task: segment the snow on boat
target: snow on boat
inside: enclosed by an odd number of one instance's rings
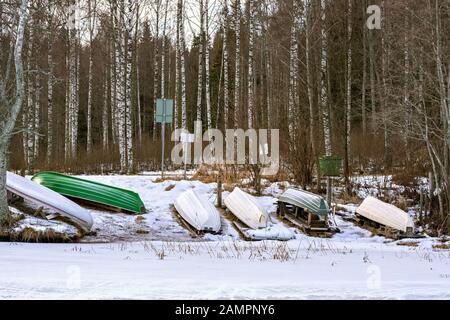
[[[332,232],[332,230],[329,225],[328,217],[330,210],[325,200],[321,196],[302,190],[292,188],[285,191],[280,197],[278,201],[278,212],[279,216],[295,225],[307,233],[314,233],[316,234]]]
[[[42,172],[33,176],[32,181],[42,185],[62,195],[83,203],[87,203],[98,206],[105,207],[112,210],[124,211],[138,214],[146,212],[144,204],[138,194],[132,191],[119,188],[91,181],[52,172]]]
[[[31,202],[41,205],[46,208],[56,211],[60,215],[68,219],[73,223],[82,228],[84,231],[89,232],[93,224],[93,220],[91,214],[86,210],[67,198],[45,187],[31,181],[23,177],[10,172],[7,172],[7,191],[8,191]]]
[[[252,229],[259,229],[267,227],[268,219],[268,215],[262,207],[258,203],[256,199],[252,196],[242,191],[240,188],[236,187],[233,192],[228,195],[224,202],[227,208],[241,221],[246,225]]]
[[[183,193],[175,200],[174,205],[177,211],[184,220],[198,232],[209,232],[218,233],[221,228],[221,222],[219,213],[215,206],[203,195],[199,194],[192,189],[189,189]]]
[[[414,229],[414,224],[411,217],[407,213],[400,209],[390,204],[381,201],[373,197],[367,197],[359,207],[357,208],[356,213],[361,216],[367,219],[375,222],[384,226],[406,233],[412,233]]]

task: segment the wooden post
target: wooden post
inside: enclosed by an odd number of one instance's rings
[[[222,208],[222,175],[219,171],[217,186],[217,206],[218,208]]]

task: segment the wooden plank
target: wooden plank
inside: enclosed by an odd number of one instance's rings
[[[238,221],[233,221],[233,224],[236,228],[239,233],[240,233],[244,240],[249,241],[254,240],[249,235],[246,230],[247,230],[243,224]]]
[[[181,225],[188,231],[192,238],[200,238],[205,234],[195,229],[183,218],[181,216],[176,210],[174,207],[172,211],[176,219],[179,223]]]

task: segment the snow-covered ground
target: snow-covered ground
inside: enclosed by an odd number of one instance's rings
[[[310,239],[286,243],[276,242],[180,242],[158,242],[111,244],[22,244],[0,243],[0,299],[220,299],[253,298],[270,299],[450,299],[450,257],[448,252],[437,252],[425,247],[414,248],[378,243],[343,243],[336,241]]]
[[[79,298],[98,299],[203,299],[229,298],[318,299],[326,298],[341,299],[376,298],[389,299],[450,298],[450,251],[432,248],[438,240],[430,238],[398,242],[381,237],[374,237],[368,232],[343,219],[341,215],[336,216],[336,222],[341,231],[329,240],[309,237],[279,221],[275,216],[277,196],[287,187],[288,183],[273,183],[265,189],[266,196],[257,199],[271,215],[271,226],[266,232],[291,232],[295,239],[288,242],[243,242],[229,220],[222,217],[223,231],[221,235],[207,235],[200,239],[193,239],[189,233],[179,222],[173,211],[173,202],[178,195],[189,188],[195,188],[197,192],[208,195],[211,201],[215,201],[216,183],[207,184],[197,181],[167,181],[156,183],[157,176],[148,174],[139,176],[82,176],[86,178],[139,192],[149,213],[140,216],[103,212],[91,209],[96,235],[85,237],[80,244],[32,244],[0,243],[0,299],[30,298],[59,299]],[[342,205],[343,216],[353,213],[355,205]]]

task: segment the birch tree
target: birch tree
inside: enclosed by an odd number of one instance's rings
[[[0,73],[0,111],[3,116],[0,122],[0,225],[8,225],[10,221],[10,216],[9,207],[7,202],[6,179],[8,160],[8,152],[11,139],[16,123],[19,114],[24,100],[24,75],[22,58],[22,54],[24,39],[24,34],[28,16],[28,0],[22,0],[17,14],[17,26],[15,35],[10,35],[15,37],[14,49],[10,48],[13,52],[13,59],[15,74],[15,83],[10,83],[13,82],[7,70],[6,74]],[[9,70],[9,64],[6,69]]]
[[[199,43],[198,66],[198,72],[197,95],[197,100],[196,117],[197,121],[201,121],[202,117],[203,81],[204,67],[204,44],[205,46],[204,37],[205,39],[204,22],[205,15],[204,10],[204,4],[203,0],[199,0],[200,24],[199,37],[200,43]]]
[[[68,68],[69,75],[68,76],[69,86],[68,119],[68,136],[69,145],[65,147],[69,152],[70,157],[74,159],[77,154],[78,122],[78,112],[79,108],[78,103],[78,70],[77,43],[78,45],[77,37],[78,33],[77,26],[77,13],[78,9],[76,0],[71,0],[69,8],[69,38],[68,43],[69,47]]]
[[[212,129],[212,119],[211,100],[211,96],[210,73],[210,46],[209,23],[209,0],[204,0],[205,10],[204,9],[205,17],[205,28],[204,32],[205,42],[205,70],[205,85],[206,103],[207,119],[207,123],[208,129]]]
[[[155,21],[154,47],[153,58],[153,68],[154,72],[153,85],[153,105],[156,109],[156,102],[158,98],[158,91],[160,82],[159,81],[159,37],[160,12],[161,6],[161,0],[155,0],[154,8],[156,18]],[[157,138],[156,137],[156,131],[155,129],[157,126],[155,117],[153,127],[154,127],[153,134],[153,139]]]
[[[235,78],[234,82],[235,86],[234,91],[234,112],[233,116],[234,128],[237,128],[239,125],[239,113],[241,94],[241,47],[241,5],[240,0],[234,0],[234,20],[235,42]]]
[[[248,111],[247,116],[248,124],[248,128],[253,128],[254,124],[255,94],[254,81],[255,83],[255,64],[254,51],[256,32],[256,25],[255,21],[256,7],[254,1],[248,1],[249,12],[248,25],[249,30],[248,51],[248,69],[249,67],[248,76],[248,82],[247,86],[248,94]]]
[[[126,91],[125,95],[126,97],[125,128],[126,140],[126,158],[127,172],[130,173],[133,171],[134,162],[133,147],[133,141],[132,112],[132,75],[133,53],[133,41],[134,19],[135,15],[134,13],[136,3],[135,0],[128,0],[127,3],[127,38],[126,36],[127,41],[124,49],[126,50],[126,71],[125,75]]]
[[[181,128],[183,129],[187,129],[187,120],[186,97],[186,87],[185,56],[185,44],[184,21],[184,5],[183,0],[178,0],[178,11],[177,15],[180,22],[180,44],[179,48],[180,64],[180,71],[181,103],[181,123],[182,121]]]
[[[321,40],[320,79],[320,101],[322,113],[322,121],[324,141],[325,153],[326,156],[332,156],[331,133],[331,129],[329,105],[329,99],[328,95],[329,91],[328,84],[328,77],[329,73],[328,68],[328,38],[326,22],[326,18],[327,0],[321,0]],[[331,204],[331,178],[327,176],[327,201],[330,206]]]
[[[47,165],[50,165],[54,154],[53,149],[54,151],[53,130],[53,123],[54,119],[53,108],[54,103],[53,98],[55,77],[54,72],[55,66],[53,56],[53,49],[55,38],[53,29],[55,24],[55,20],[54,15],[57,13],[54,7],[50,6],[50,1],[46,0],[45,4],[47,8],[47,25],[46,27],[48,52],[47,53],[48,74],[47,77]]]
[[[347,73],[346,77],[347,81],[346,86],[346,115],[345,144],[344,171],[345,180],[348,194],[350,191],[349,178],[350,170],[350,163],[349,165],[350,157],[351,136],[352,112],[352,57],[352,34],[353,30],[352,23],[352,0],[348,0],[347,17]]]
[[[88,92],[87,115],[87,154],[91,153],[92,149],[92,118],[93,82],[93,41],[94,33],[96,25],[97,5],[97,0],[88,0],[87,4],[88,6],[88,22],[89,44],[89,52],[88,87]]]
[[[288,123],[289,141],[289,145],[292,152],[295,145],[296,115],[296,109],[298,101],[298,92],[297,88],[298,82],[298,75],[299,71],[298,64],[299,57],[298,50],[298,33],[300,25],[300,21],[299,4],[297,1],[293,1],[291,14],[292,18],[290,34],[290,45],[289,76],[289,86],[288,93],[289,97],[288,114]]]
[[[229,19],[228,0],[224,0],[222,21],[223,39],[223,63],[224,83],[224,87],[223,89],[224,93],[223,106],[224,128],[226,129],[228,128],[229,114],[229,105],[230,101],[229,92],[230,81],[229,76],[229,53],[230,49],[229,40],[229,34],[228,36],[229,30],[228,26],[229,24]]]

